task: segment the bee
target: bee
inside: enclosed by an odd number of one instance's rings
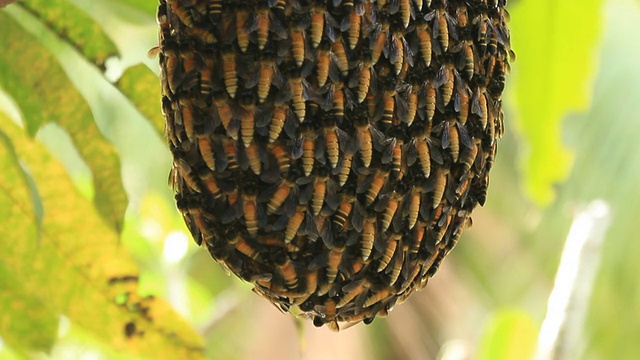
[[[411,7],[410,0],[399,0],[399,10],[404,28],[406,29],[409,25],[409,22],[411,18]]]
[[[329,69],[331,62],[331,58],[330,45],[324,41],[317,52],[317,57],[316,70],[318,86],[320,87],[324,86],[329,76]]]
[[[324,305],[316,305],[313,309],[317,312],[322,315],[319,317],[315,317],[313,322],[315,326],[321,326],[326,323],[330,330],[335,331],[339,331],[339,326],[336,317],[337,310],[336,305],[336,301],[331,298],[327,298],[324,303]]]
[[[417,186],[413,186],[412,190],[407,196],[407,214],[408,229],[413,229],[418,219],[421,202],[421,191]]]
[[[208,171],[202,171],[200,174],[200,178],[204,184],[212,198],[217,200],[221,198],[222,193],[214,177],[212,172]]]
[[[340,143],[347,144],[345,143],[349,141],[348,136],[345,132],[333,124],[323,128],[327,155],[331,168],[334,169],[338,164],[340,157]]]
[[[394,118],[395,110],[395,99],[396,93],[395,89],[393,90],[385,90],[383,93],[381,105],[380,109],[382,114],[380,121],[384,124],[389,126]]]
[[[260,65],[258,83],[258,98],[260,103],[263,103],[267,97],[269,93],[274,75],[275,69],[275,65],[273,59],[269,58],[260,61]]]
[[[301,225],[305,218],[306,206],[299,205],[296,209],[294,214],[290,217],[286,227],[285,234],[285,243],[291,242],[298,232]]]
[[[471,105],[471,112],[479,117],[480,123],[483,130],[487,129],[488,118],[488,114],[487,99],[485,93],[485,88],[478,88],[474,95]]]
[[[410,254],[416,254],[419,252],[423,237],[425,233],[426,227],[426,223],[420,220],[419,219],[413,229],[411,236],[411,242],[409,250]]]
[[[252,142],[255,129],[255,106],[253,98],[251,95],[244,96],[240,101],[241,111],[239,111],[239,115],[242,138],[243,143],[245,147],[249,147]]]
[[[436,105],[436,89],[431,81],[428,81],[425,86],[426,86],[425,95],[425,113],[427,121],[431,121],[435,115]]]
[[[223,138],[223,146],[224,152],[227,158],[227,163],[226,168],[231,171],[235,171],[239,169],[238,159],[237,154],[236,141],[228,138]]]
[[[245,150],[248,166],[256,175],[260,175],[261,171],[260,151],[257,144],[256,144],[255,139]]]
[[[206,29],[199,27],[195,27],[192,32],[193,35],[206,44],[212,44],[216,42],[216,38],[214,34],[210,31]]]
[[[360,245],[361,253],[361,257],[364,262],[368,260],[371,254],[376,236],[376,217],[372,216],[365,219],[363,224],[362,235],[362,239]]]
[[[420,85],[414,85],[409,88],[410,90],[406,92],[406,99],[398,102],[401,103],[406,103],[406,111],[404,116],[400,116],[402,120],[409,126],[412,124],[416,116],[418,108],[418,93],[420,89]],[[399,99],[403,99],[400,96]]]
[[[459,86],[456,88],[456,92],[454,100],[454,108],[458,115],[457,116],[459,122],[463,125],[465,125],[468,118],[469,108],[469,90],[467,86]]]
[[[333,54],[333,59],[336,65],[340,71],[342,75],[346,77],[348,74],[349,66],[347,54],[344,47],[343,41],[339,38],[331,44],[331,50]]]
[[[400,180],[403,178],[405,170],[405,165],[406,163],[402,161],[403,157],[403,153],[404,141],[400,138],[394,138],[392,141],[386,154],[386,159],[383,155],[383,163],[391,163],[391,173],[396,180]]]
[[[216,168],[215,163],[215,158],[209,136],[202,134],[197,134],[198,144],[198,149],[201,156],[208,168],[215,172]]]
[[[268,40],[270,24],[269,11],[268,7],[260,7],[257,12],[255,21],[256,21],[255,27],[257,28],[257,40],[259,49],[263,50]]]
[[[449,46],[450,40],[450,31],[449,24],[450,18],[446,11],[440,9],[436,9],[429,13],[430,14],[425,15],[424,20],[428,22],[429,21],[433,20],[433,38],[437,39],[439,43],[440,48],[443,53],[447,51]]]
[[[234,140],[238,140],[238,129],[237,122],[232,122],[233,118],[233,112],[229,103],[227,100],[226,95],[222,92],[214,93],[213,100],[216,110],[217,115],[226,131],[227,135]]]
[[[423,173],[425,178],[429,177],[431,170],[431,158],[430,149],[428,143],[429,139],[426,132],[418,136],[412,141],[414,145],[420,165],[420,167]],[[413,162],[408,160],[408,164]]]
[[[182,121],[187,138],[191,141],[193,141],[195,136],[194,121],[194,117],[192,107],[192,103],[190,99],[186,97],[181,97],[179,100],[179,105],[176,110],[177,119]]]
[[[174,13],[180,20],[183,24],[192,29],[194,24],[194,19],[190,9],[186,8],[178,1],[172,1],[174,2],[168,1]]]
[[[396,214],[404,196],[398,192],[394,191],[386,196],[386,202],[381,202],[377,207],[376,205],[376,210],[383,208],[382,218],[380,220],[380,226],[383,233],[388,230],[391,225],[391,221]]]
[[[325,197],[327,193],[327,183],[329,180],[328,174],[320,174],[317,176],[313,186],[313,191],[311,201],[311,208],[314,216],[318,216],[320,213],[325,200]]]
[[[269,127],[269,143],[272,143],[278,139],[284,127],[290,112],[289,106],[286,104],[281,104],[276,106],[272,113],[271,120]]]
[[[223,9],[223,5],[222,4],[223,0],[212,0],[208,2],[207,7],[207,13],[212,19],[217,20],[221,17]]]
[[[239,234],[235,234],[235,236],[229,240],[229,244],[234,245],[236,250],[242,254],[255,261],[259,261],[260,257],[260,253],[258,249],[257,249],[251,244],[243,237]]]
[[[467,7],[464,5],[459,5],[456,9],[456,20],[458,27],[462,28],[466,28],[468,25],[468,18]]]
[[[309,35],[310,37],[312,48],[317,48],[321,40],[324,31],[325,19],[325,8],[322,6],[314,6],[311,12],[311,22]]]
[[[478,27],[477,34],[476,43],[481,56],[483,56],[486,54],[490,31],[489,24],[489,19],[486,13],[481,13],[473,19],[472,24]]]
[[[267,213],[272,214],[277,211],[280,207],[289,196],[295,186],[295,183],[285,179],[278,185],[275,191],[271,197],[267,206]]]
[[[256,191],[254,190],[244,195],[243,208],[246,229],[250,235],[256,237],[258,230],[258,217],[257,212]]]
[[[474,74],[475,66],[474,57],[473,44],[470,40],[461,42],[452,49],[453,52],[460,52],[460,56],[463,72],[462,72],[467,80],[471,80]]]
[[[304,32],[300,29],[296,27],[293,27],[290,32],[291,44],[291,50],[292,56],[296,63],[298,67],[302,66],[305,58],[305,43]]]
[[[438,168],[436,172],[435,182],[434,186],[433,195],[433,200],[432,207],[433,209],[437,208],[440,204],[442,200],[447,183],[447,178],[449,170],[445,168]]]
[[[346,230],[348,220],[353,209],[355,200],[355,196],[347,193],[344,193],[336,211],[333,218],[333,223],[336,229]]]
[[[201,190],[198,179],[197,180],[196,175],[193,170],[185,160],[181,159],[175,159],[173,165],[172,172],[170,175],[170,179],[175,177],[176,174],[180,177],[176,179],[182,179],[192,191],[199,193],[201,192]],[[174,179],[174,184],[176,183]]]
[[[347,29],[347,37],[346,37],[348,45],[351,50],[355,49],[355,48],[359,41],[361,33],[361,26],[362,20],[361,16],[356,11],[352,11],[344,18],[343,23],[341,27],[342,30]]]
[[[389,23],[384,22],[383,24],[379,24],[377,28],[372,36],[371,45],[371,65],[375,65],[378,61],[380,57],[383,52],[384,46],[387,41],[388,34],[389,30]]]
[[[366,298],[365,302],[363,304],[363,308],[367,308],[375,304],[379,303],[383,301],[389,296],[391,295],[391,293],[389,287],[384,287],[374,292]]]
[[[236,57],[235,52],[230,49],[223,52],[222,57],[222,65],[224,84],[227,92],[232,99],[235,98],[238,87],[238,82],[236,66]]]
[[[316,149],[315,141],[317,136],[313,127],[303,128],[301,136],[297,139],[292,151],[292,158],[297,159],[302,158],[302,166],[305,176],[309,176],[313,170],[315,161]]]
[[[373,152],[373,142],[371,132],[371,125],[368,123],[366,118],[362,119],[359,119],[360,124],[356,123],[356,134],[357,138],[358,146],[360,153],[364,166],[368,168],[371,163]],[[362,122],[366,122],[363,125]]]
[[[240,49],[242,53],[245,53],[248,47],[249,43],[250,31],[250,27],[248,22],[251,15],[250,11],[244,8],[240,8],[235,11],[236,19],[236,28],[237,42]]]
[[[345,105],[345,90],[342,83],[332,85],[330,89],[330,96],[332,96],[333,104],[332,108],[330,112],[335,118],[338,122],[342,121],[344,117]]]
[[[288,173],[290,166],[290,162],[289,157],[285,149],[282,145],[278,144],[271,147],[271,151],[275,158],[277,162],[280,173],[284,174]]]
[[[357,281],[353,281],[349,284],[341,288],[345,295],[342,296],[337,304],[337,307],[341,308],[354,299],[359,295],[363,293],[368,289],[370,285],[370,281],[365,278]]]
[[[438,72],[436,76],[436,83],[440,90],[441,98],[443,106],[447,106],[449,103],[453,95],[455,80],[456,75],[457,77],[457,72],[451,64],[443,64]]]
[[[389,277],[388,281],[389,285],[394,285],[398,279],[404,264],[405,256],[404,257],[405,251],[397,251],[401,249],[397,249],[393,257],[393,264],[391,268],[387,267],[386,272],[388,272]]]
[[[294,112],[298,119],[301,124],[305,119],[306,109],[304,89],[307,80],[305,80],[298,76],[299,77],[293,77],[289,79],[289,84],[292,96],[292,105]]]
[[[337,167],[338,171],[338,179],[340,187],[344,186],[349,176],[352,164],[353,159],[354,151],[353,152],[349,146],[340,158],[340,165]]]
[[[345,244],[341,243],[340,244],[336,243],[330,250],[328,256],[327,266],[326,273],[327,281],[330,285],[334,282],[338,274],[338,268],[342,260],[343,255],[345,248]]]
[[[381,190],[386,183],[389,175],[389,171],[382,169],[378,169],[376,172],[369,176],[368,180],[361,183],[356,191],[359,193],[365,192],[366,188],[365,199],[366,199],[365,204],[366,206],[370,206],[376,199]]]
[[[371,80],[372,62],[365,59],[359,66],[358,73],[358,83],[357,87],[358,103],[362,103],[368,94]]]
[[[299,286],[299,281],[297,273],[295,267],[289,258],[283,252],[278,252],[275,261],[276,267],[278,271],[284,280],[286,287],[290,290],[296,290]]]
[[[379,263],[376,271],[379,272],[383,271],[388,266],[396,251],[396,249],[402,236],[401,234],[391,233],[387,241],[386,246],[379,261]]]

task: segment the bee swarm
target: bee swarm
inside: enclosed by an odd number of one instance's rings
[[[382,317],[416,290],[422,289],[471,222],[470,214],[476,205],[485,203],[489,173],[503,129],[501,97],[511,54],[505,0],[249,0],[160,0],[158,15],[163,93],[162,106],[170,149],[174,158],[170,182],[176,192],[177,205],[197,243],[207,247],[212,257],[237,276],[256,285],[253,290],[286,312],[293,307],[316,324],[338,329],[339,323],[371,322],[377,314]]]

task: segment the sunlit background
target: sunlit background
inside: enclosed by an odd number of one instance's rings
[[[635,136],[640,133],[640,2],[632,0],[575,1],[571,0],[510,0],[512,44],[517,56],[508,80],[504,103],[506,133],[499,145],[498,157],[492,175],[487,204],[474,213],[472,226],[425,289],[394,309],[388,318],[377,318],[370,326],[358,325],[337,334],[313,327],[309,321],[297,322],[251,292],[251,286],[229,275],[211,259],[208,253],[195,245],[174,205],[172,193],[167,184],[170,155],[164,140],[119,92],[115,91],[98,70],[18,8],[6,10],[59,57],[69,77],[88,100],[101,131],[116,147],[121,158],[123,179],[129,202],[121,241],[140,265],[141,295],[153,294],[167,299],[205,337],[207,358],[216,359],[465,359],[521,359],[533,357],[537,347],[541,329],[567,237],[574,220],[582,214],[584,222],[575,231],[594,228],[585,252],[568,263],[569,272],[578,268],[575,279],[559,286],[583,294],[572,301],[573,322],[563,325],[566,332],[562,359],[640,359],[640,301],[640,238],[635,230],[640,206],[640,142]],[[107,79],[116,80],[125,68],[143,61],[157,73],[157,64],[146,53],[157,41],[154,15],[127,7],[127,1],[75,1],[70,2],[91,14],[106,29],[124,56],[107,62]],[[36,135],[67,168],[77,187],[88,198],[93,197],[92,176],[62,130],[49,124]],[[60,324],[59,339],[50,356],[56,359],[78,358],[103,359],[117,355],[63,318]],[[0,109],[17,117],[20,113],[7,96],[1,96]],[[12,358],[12,350],[0,341],[0,359]],[[604,200],[596,210],[587,207],[596,199]],[[599,244],[597,232],[607,232]],[[156,97],[147,101],[160,104]]]

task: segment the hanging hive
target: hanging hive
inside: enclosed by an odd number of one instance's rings
[[[501,95],[511,53],[504,0],[385,0],[252,0],[161,0],[158,13],[163,94],[162,104],[170,149],[174,158],[170,181],[176,192],[177,205],[197,243],[206,246],[213,258],[239,277],[256,285],[254,290],[284,311],[295,308],[319,326],[326,324],[336,330],[339,323],[371,322],[376,315],[384,315],[416,290],[423,288],[471,221],[470,214],[476,205],[485,203],[489,173],[503,129]]]

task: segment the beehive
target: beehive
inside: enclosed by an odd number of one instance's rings
[[[318,326],[325,324],[336,330],[340,323],[371,322],[424,286],[470,224],[473,207],[485,203],[489,174],[503,130],[501,96],[511,53],[504,0],[327,0],[161,0],[158,13],[163,94],[162,104],[170,150],[174,158],[170,181],[176,192],[177,205],[197,243],[206,246],[213,258],[239,277],[255,285],[254,290],[285,312],[294,309]]]

